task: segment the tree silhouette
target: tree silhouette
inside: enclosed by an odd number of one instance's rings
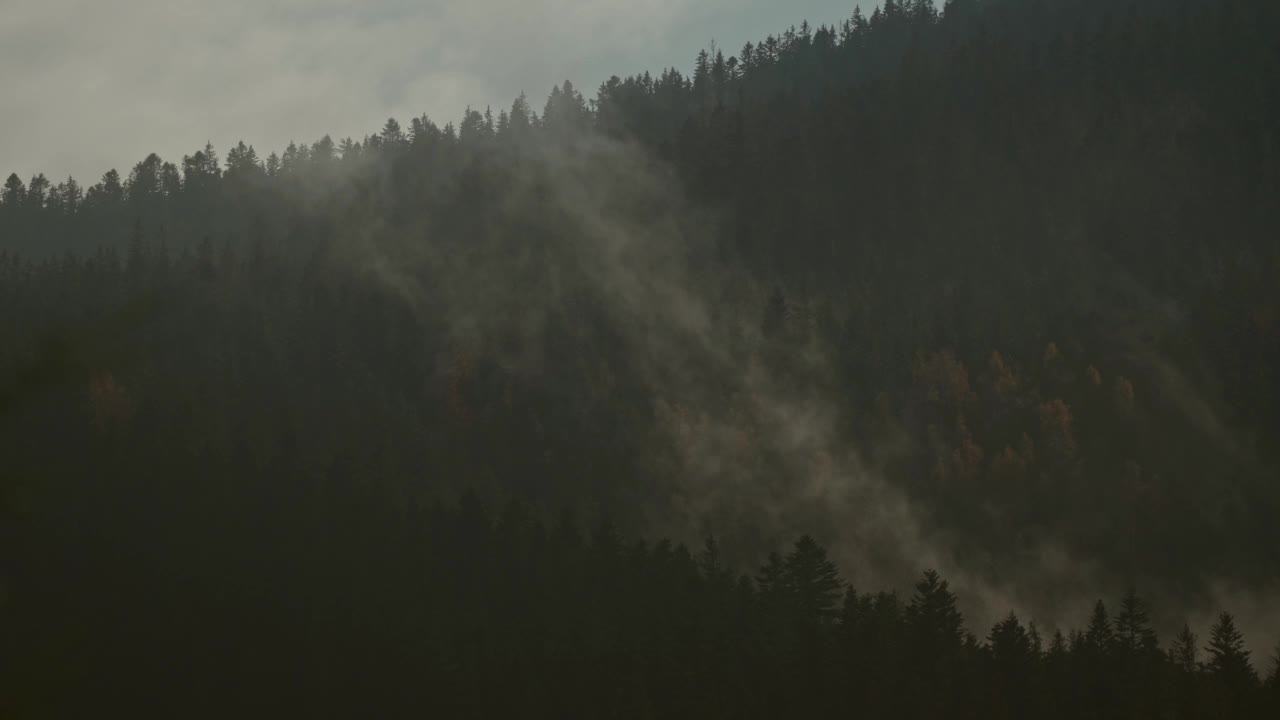
[[[1210,640],[1206,648],[1208,658],[1205,666],[1208,672],[1221,683],[1233,688],[1237,688],[1254,684],[1258,680],[1249,660],[1249,651],[1245,649],[1243,636],[1235,625],[1233,616],[1226,612],[1221,612],[1211,630]]]
[[[804,534],[796,543],[784,562],[782,573],[782,581],[788,593],[794,596],[794,605],[801,618],[807,622],[831,623],[837,616],[836,604],[843,586],[834,563],[828,559],[825,548],[817,544],[811,536]]]
[[[1199,670],[1197,639],[1185,623],[1183,627],[1176,637],[1168,653],[1172,665],[1185,675],[1193,675]]]
[[[25,204],[26,198],[26,186],[16,173],[11,173],[5,182],[0,199],[7,208],[16,208]]]
[[[957,607],[957,599],[949,589],[948,583],[934,570],[927,570],[916,584],[914,593],[906,609],[905,617],[908,624],[920,642],[934,648],[947,645],[958,645],[963,635],[963,618]]]
[[[1138,597],[1132,588],[1127,591],[1122,599],[1120,610],[1116,618],[1114,631],[1116,644],[1121,653],[1134,657],[1148,657],[1155,652],[1158,643],[1156,635],[1150,625],[1149,614],[1146,603]]]

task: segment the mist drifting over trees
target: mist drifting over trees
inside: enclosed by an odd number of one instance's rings
[[[740,48],[702,50],[690,69],[611,78],[589,94],[562,80],[542,102],[522,95],[507,108],[467,108],[460,120],[391,119],[364,137],[298,141],[281,150],[205,146],[177,160],[152,156],[95,180],[8,177],[0,194],[0,529],[0,715],[65,718],[118,709],[148,714],[718,717],[1269,717],[1280,705],[1280,331],[1280,9],[1261,0],[948,0],[890,0],[833,26],[799,25]]]

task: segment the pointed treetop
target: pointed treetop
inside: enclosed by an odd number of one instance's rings
[[[918,634],[931,641],[944,642],[959,642],[963,635],[963,617],[957,607],[956,597],[949,589],[949,584],[933,569],[925,571],[921,580],[917,582],[914,593],[907,609],[907,618],[909,623]]]
[[[1122,600],[1120,612],[1116,619],[1115,631],[1118,645],[1122,651],[1132,654],[1156,652],[1158,641],[1155,631],[1151,628],[1147,604],[1137,596],[1136,591],[1131,588],[1125,594]]]
[[[1208,655],[1207,669],[1211,674],[1232,685],[1252,685],[1258,680],[1249,660],[1250,651],[1245,649],[1243,635],[1237,628],[1233,617],[1230,613],[1222,612],[1213,626],[1209,644],[1206,648]]]
[[[1188,674],[1194,674],[1198,669],[1198,658],[1197,637],[1185,623],[1182,629],[1175,638],[1173,644],[1168,652],[1171,663],[1181,671]]]

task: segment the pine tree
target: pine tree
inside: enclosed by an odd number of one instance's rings
[[[11,173],[5,183],[0,198],[5,206],[9,208],[16,208],[24,205],[26,198],[26,186],[16,173]]]
[[[182,169],[182,183],[184,189],[198,193],[207,192],[221,176],[221,171],[218,158],[211,143],[206,143],[204,149],[183,158]],[[294,147],[291,142],[290,148]]]
[[[988,646],[993,660],[1005,675],[1025,672],[1036,658],[1031,636],[1022,625],[1014,612],[1010,612],[1005,618],[993,626],[987,638]]]
[[[228,152],[226,166],[226,174],[228,178],[241,180],[261,174],[263,170],[255,149],[241,140]],[[332,143],[330,142],[327,147],[331,156],[332,153]]]
[[[477,111],[468,106],[459,125],[459,137],[465,143],[470,144],[478,141],[486,136],[483,116]]]
[[[1185,624],[1176,637],[1168,653],[1171,664],[1184,674],[1193,675],[1199,670],[1197,639],[1194,633],[1192,633],[1188,625]]]
[[[302,160],[300,156],[300,149],[295,143],[291,141],[286,148],[282,155],[280,170],[281,174],[291,174],[299,169]]]
[[[586,131],[590,122],[590,111],[583,97],[567,79],[562,85],[553,87],[545,105],[542,120],[542,127],[551,132],[555,137],[562,138],[569,137]],[[477,122],[482,125],[482,118],[477,114]]]
[[[957,607],[957,599],[949,589],[948,583],[934,570],[927,570],[915,586],[915,591],[906,610],[907,623],[917,638],[927,645],[933,647],[959,644],[963,635],[963,617]]]
[[[1109,654],[1115,646],[1115,639],[1113,630],[1106,607],[1102,600],[1098,600],[1095,604],[1083,639],[1089,649],[1096,654]]]
[[[1134,590],[1130,588],[1122,598],[1121,609],[1116,619],[1115,628],[1115,637],[1118,649],[1122,652],[1132,656],[1150,656],[1157,651],[1158,639],[1149,622],[1149,612],[1145,602],[1139,598]]]
[[[73,214],[79,210],[84,198],[84,193],[79,184],[73,177],[69,176],[62,186],[61,196],[63,212],[67,214]]]
[[[885,0],[883,8],[883,15],[886,22],[891,24],[902,18],[903,14],[903,10],[899,0]]]
[[[1047,656],[1052,659],[1056,659],[1060,660],[1065,658],[1068,651],[1067,641],[1060,629],[1055,629],[1054,633],[1050,641],[1049,647],[1047,651]]]
[[[527,137],[532,128],[536,123],[536,118],[529,105],[526,95],[522,92],[513,102],[509,115],[509,128],[511,136],[516,139],[522,139]]]
[[[924,24],[931,24],[937,20],[937,10],[934,0],[911,0],[908,12],[913,21]]]
[[[57,185],[53,185],[49,188],[46,199],[44,204],[45,208],[56,214],[61,214],[65,212],[63,197],[63,193],[65,189],[65,183],[58,183]]]
[[[795,544],[793,549],[786,557],[784,567],[784,582],[788,592],[794,599],[794,605],[804,621],[826,622],[834,620],[836,615],[835,606],[843,586],[834,563],[828,559],[826,550],[809,535],[804,535]]]
[[[136,164],[130,172],[125,188],[128,198],[132,204],[136,205],[153,200],[161,195],[162,189],[161,185],[163,162],[158,155],[152,153],[144,160]]]
[[[313,162],[325,165],[338,159],[338,149],[330,135],[326,134],[319,140],[312,144],[311,149],[310,157]],[[257,166],[256,155],[252,159],[252,165]],[[252,146],[248,149],[252,154]]]
[[[27,187],[27,191],[25,203],[31,210],[36,211],[44,209],[51,184],[43,173],[37,173],[31,180]]]
[[[114,168],[104,174],[99,184],[95,186],[95,201],[97,205],[108,208],[118,206],[123,202],[125,194],[119,173]]]
[[[1236,628],[1233,616],[1229,613],[1222,611],[1211,630],[1210,642],[1206,649],[1208,653],[1206,668],[1210,675],[1229,687],[1236,688],[1251,686],[1258,680],[1249,660],[1250,653],[1244,646],[1243,634]]]
[[[178,168],[173,162],[166,162],[162,164],[160,172],[160,183],[161,191],[166,198],[175,198],[180,195],[182,188],[182,177]]]
[[[398,147],[404,143],[406,139],[404,134],[398,121],[393,118],[388,118],[382,129],[380,136],[384,146]]]
[[[693,80],[693,89],[695,97],[699,99],[705,98],[710,95],[712,81],[711,74],[711,55],[704,49],[699,51],[695,61]]]
[[[859,42],[864,41],[866,36],[870,29],[870,24],[864,15],[860,5],[854,7],[855,8],[851,17],[850,24],[853,37]]]
[[[349,164],[358,159],[361,149],[361,145],[348,136],[338,143],[338,153],[344,164]],[[422,133],[422,129],[421,124],[422,120],[415,118],[413,121],[414,132],[412,138],[413,142],[418,142]]]

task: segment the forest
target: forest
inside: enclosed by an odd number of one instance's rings
[[[467,108],[457,122],[388,119],[362,138],[298,140],[277,151],[207,145],[169,162],[154,154],[92,182],[9,175],[0,196],[0,717],[75,717],[121,711],[143,716],[802,717],[841,713],[874,717],[1280,717],[1280,46],[1280,4],[1263,0],[946,0],[887,0],[831,26],[803,23],[739,48],[701,50],[690,67],[607,79],[590,96],[560,80],[539,108],[523,94],[501,110]]]

